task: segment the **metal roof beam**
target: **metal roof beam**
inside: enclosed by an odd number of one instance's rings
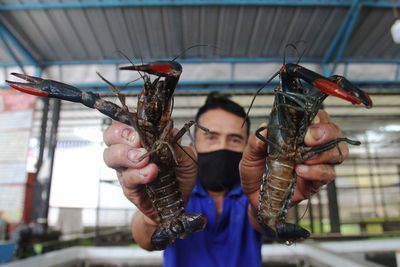
[[[236,89],[241,90],[256,90],[261,86],[265,85],[265,80],[206,80],[202,81],[180,81],[177,90],[182,92],[194,90],[232,90]],[[399,91],[400,85],[400,80],[352,80],[352,83],[364,88],[371,89],[375,89],[393,91]],[[89,83],[71,83],[71,85],[79,88],[83,91],[93,91],[97,93],[111,93],[111,91],[106,83],[94,82]],[[139,82],[132,83],[127,87],[125,82],[113,82],[113,85],[120,87],[121,92],[127,92],[138,91],[142,89],[143,84]],[[274,87],[278,85],[278,81],[276,79],[266,86],[265,91],[272,91]],[[0,88],[8,88],[8,86],[0,86]]]
[[[107,0],[100,2],[95,1],[91,2],[85,1],[81,2],[77,1],[61,2],[49,2],[41,3],[37,2],[33,3],[10,3],[0,4],[0,11],[34,10],[53,9],[71,9],[94,8],[132,7],[175,6],[235,6],[239,5],[254,6],[337,6],[350,6],[352,2],[351,0],[327,0],[323,1],[319,0],[226,0],[158,0],[148,0],[150,1],[136,0],[126,1],[122,2],[117,0]]]
[[[324,73],[330,75],[333,73],[339,60],[341,59],[344,51],[347,46],[348,42],[361,9],[361,5],[360,0],[355,0],[352,4],[344,20],[339,29],[339,30],[335,36],[331,45],[324,56],[322,63],[324,67]],[[329,74],[327,68],[327,64],[333,62],[333,66]]]
[[[0,27],[0,39],[4,45],[4,46],[7,51],[7,52],[12,59],[16,66],[17,65],[18,65],[20,69],[23,73],[26,73],[23,67],[23,65],[18,58],[9,44],[2,29]]]
[[[254,6],[323,6],[348,7],[352,5],[353,0],[269,0],[151,0],[147,1],[139,0],[134,0],[121,2],[117,0],[106,0],[101,2],[87,2],[72,1],[68,2],[24,3],[6,3],[0,4],[0,11],[36,10],[51,9],[71,9],[94,8],[132,7],[144,7],[177,6],[235,6],[239,5]],[[384,1],[368,0],[363,0],[363,5],[368,7],[389,8],[395,7],[400,8],[400,1],[395,2],[388,0]]]
[[[283,57],[274,58],[262,57],[246,58],[226,57],[224,58],[187,58],[177,59],[181,63],[230,63],[234,64],[239,63],[283,63]],[[46,66],[63,65],[71,65],[94,64],[131,64],[125,59],[112,59],[108,60],[85,60],[53,61],[49,61],[41,62],[41,64]],[[321,59],[317,57],[303,57],[302,60],[303,63],[314,63],[319,64],[321,61]],[[171,58],[144,58],[143,60],[146,62],[150,61],[167,60],[171,60]],[[299,58],[286,58],[286,61],[297,61]],[[135,63],[141,63],[141,60],[131,60]]]
[[[230,57],[228,58],[191,58],[179,59],[180,63],[248,63],[282,63],[282,58],[266,58],[262,57],[250,58],[238,58]],[[95,65],[131,64],[125,59],[113,59],[103,60],[81,60],[59,61],[43,61],[38,64],[46,67],[50,66],[83,65],[85,64],[88,65],[97,64]],[[360,63],[383,64],[398,64],[399,60],[395,58],[371,58],[349,57],[345,57],[341,59],[341,62],[346,63]],[[321,64],[322,59],[315,57],[304,57],[301,61],[302,63]],[[13,67],[18,66],[14,63],[0,63],[0,67]],[[170,60],[165,58],[146,58],[145,61]],[[285,58],[289,62],[294,62],[298,60],[298,58]],[[133,60],[134,63],[141,63],[141,61]],[[328,62],[324,64],[328,64],[332,62]]]
[[[341,59],[341,62],[348,63],[362,63],[381,64],[397,64],[399,63],[399,59],[397,58],[369,58],[351,57],[346,57]]]
[[[391,8],[395,7],[400,8],[400,1],[384,1],[368,0],[364,0],[363,2],[363,6],[371,7],[386,8]]]
[[[351,8],[351,14],[347,27],[346,32],[345,30],[344,35],[338,49],[338,51],[335,58],[333,63],[332,72],[334,72],[338,63],[343,57],[344,52],[347,46],[352,33],[353,33],[354,28],[360,13],[361,9],[361,5],[360,1],[354,1],[354,5]]]
[[[21,44],[16,38],[3,23],[0,22],[0,36],[4,43],[5,43],[6,47],[8,46],[8,42],[7,41],[11,42],[11,46],[16,48],[17,50],[23,57],[27,62],[27,64],[24,63],[24,62],[20,62],[14,53],[11,48],[7,49],[17,66],[19,66],[23,63],[25,64],[23,65],[32,65],[38,68],[40,68],[40,66],[36,60]]]

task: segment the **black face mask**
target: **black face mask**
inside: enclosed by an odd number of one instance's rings
[[[220,192],[226,190],[230,190],[234,187],[236,183],[240,182],[239,163],[242,157],[242,153],[229,150],[219,150],[211,152],[203,153],[198,153],[197,168],[197,176],[200,180],[200,182],[206,191]]]

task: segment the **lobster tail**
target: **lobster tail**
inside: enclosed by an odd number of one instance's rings
[[[154,233],[151,238],[151,242],[155,250],[164,250],[178,238],[183,239],[191,233],[203,230],[207,223],[207,219],[203,215],[195,213],[183,213],[182,215],[175,218],[159,226]]]
[[[304,240],[305,239],[309,238],[310,234],[310,232],[304,228],[296,224],[286,223],[280,223],[276,225],[276,234],[279,241],[283,241],[287,244],[289,245],[295,242]]]
[[[160,218],[161,223],[151,237],[151,243],[156,250],[163,250],[168,246],[174,242],[177,238],[182,239],[194,232],[203,230],[208,220],[200,214],[194,213],[185,213],[183,201],[174,170],[168,170],[168,166],[160,163],[159,162],[160,170],[157,180],[146,185],[146,190],[156,209]]]

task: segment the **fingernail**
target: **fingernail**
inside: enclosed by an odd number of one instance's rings
[[[319,115],[315,116],[312,122],[314,124],[316,124],[320,122],[320,118],[317,116]]]
[[[315,127],[311,126],[308,130],[306,134],[306,138],[311,138],[315,140],[319,140],[324,134],[324,131],[319,127]]]
[[[127,128],[122,131],[121,136],[130,143],[133,143],[135,139],[136,136],[134,131],[131,129]]]
[[[142,169],[144,168],[138,170],[140,171],[138,171],[139,175],[143,178],[146,178],[148,176],[148,172],[146,168]]]
[[[143,148],[140,148],[135,150],[133,149],[129,151],[128,152],[127,156],[130,161],[134,162],[138,162],[139,158],[145,154],[146,152],[147,151]]]
[[[297,171],[303,174],[305,174],[309,171],[309,167],[306,165],[298,165],[296,168]]]

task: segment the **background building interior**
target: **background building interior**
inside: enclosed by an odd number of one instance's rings
[[[400,266],[400,44],[393,39],[392,26],[399,18],[400,2],[386,0],[248,0],[209,1],[205,0],[171,1],[105,0],[101,1],[51,0],[0,0],[0,144],[0,265],[9,266],[84,266],[143,266],[160,266],[162,258],[160,252],[146,253],[135,246],[129,230],[130,220],[135,208],[123,195],[115,173],[106,167],[102,157],[103,149],[102,132],[112,121],[97,111],[80,104],[24,95],[12,90],[4,81],[18,79],[9,74],[16,72],[64,82],[86,91],[92,91],[117,104],[118,100],[108,85],[101,80],[96,72],[107,78],[127,96],[127,104],[134,110],[143,83],[138,73],[118,70],[122,66],[136,63],[176,59],[183,67],[183,72],[175,93],[173,119],[177,128],[192,119],[210,91],[219,91],[229,95],[247,110],[256,91],[286,62],[297,63],[325,76],[341,74],[370,94],[374,104],[372,110],[329,96],[323,106],[346,136],[362,142],[361,146],[350,146],[350,158],[335,168],[337,178],[307,201],[290,210],[289,218],[310,230],[312,234],[310,241],[288,247],[282,244],[265,244],[262,255],[266,266]],[[280,81],[276,78],[266,86],[256,99],[250,113],[253,131],[262,123],[268,120],[274,97],[274,89]],[[105,253],[100,249],[115,249],[116,253]]]

